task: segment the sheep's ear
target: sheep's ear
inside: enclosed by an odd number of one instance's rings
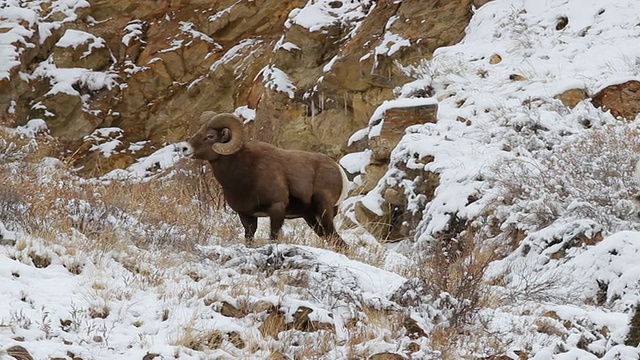
[[[220,133],[220,142],[223,143],[227,143],[231,138],[231,132],[229,128],[223,128]]]

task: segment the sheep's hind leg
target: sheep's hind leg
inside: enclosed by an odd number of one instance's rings
[[[319,236],[327,240],[334,249],[341,251],[348,249],[348,245],[340,236],[337,232],[333,223],[337,208],[332,202],[328,196],[318,196],[317,217],[316,221],[320,230],[316,232]]]
[[[278,235],[282,226],[284,222],[286,206],[288,205],[282,202],[278,202],[272,204],[269,208],[268,212],[270,220],[270,240],[277,240]]]

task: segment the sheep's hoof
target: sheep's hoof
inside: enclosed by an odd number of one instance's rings
[[[334,250],[341,253],[345,253],[349,248],[349,245],[342,239],[338,237],[332,237],[328,239],[327,240],[329,244],[333,249]]]

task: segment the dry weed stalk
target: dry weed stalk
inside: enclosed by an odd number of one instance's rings
[[[482,329],[486,329],[479,320],[478,315],[481,309],[494,306],[499,301],[485,280],[485,274],[490,264],[501,256],[494,246],[484,244],[482,234],[467,221],[452,216],[447,231],[436,234],[430,242],[413,259],[416,265],[410,268],[405,276],[410,278],[406,290],[393,296],[402,305],[421,309],[427,302],[441,313],[433,322],[434,328],[429,330],[429,347],[440,353],[439,358],[446,359],[459,359],[458,348],[458,339],[467,339],[471,342],[483,342],[486,335]],[[427,311],[424,315],[429,316]]]
[[[475,230],[459,219],[453,217],[449,233],[438,234],[426,256],[426,265],[419,270],[417,276],[423,278],[432,296],[439,299],[450,298],[451,302],[445,306],[450,307],[450,317],[447,319],[452,327],[462,326],[468,322],[476,312],[490,302],[491,296],[484,279],[484,275],[490,263],[499,258],[499,252],[492,246],[483,246],[477,238]],[[442,294],[448,295],[443,298]]]

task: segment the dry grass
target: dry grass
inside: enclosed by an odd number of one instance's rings
[[[20,174],[5,174],[8,180],[0,193],[0,208],[3,218],[16,221],[29,233],[55,242],[61,231],[68,234],[81,234],[86,240],[81,246],[90,249],[98,248],[105,251],[119,247],[124,239],[133,239],[136,246],[170,245],[183,250],[191,250],[194,244],[203,243],[214,233],[221,238],[235,238],[235,224],[227,222],[228,214],[221,205],[220,195],[203,186],[203,182],[197,177],[188,175],[188,169],[182,169],[167,177],[159,177],[140,182],[124,181],[88,181],[77,178],[61,163],[56,164],[57,169],[43,173],[44,164],[37,162],[27,164],[21,168]],[[138,228],[139,232],[122,233],[132,228]],[[11,171],[6,168],[0,168],[4,172]],[[216,218],[225,221],[216,222]]]
[[[203,351],[215,349],[219,349],[222,345],[225,335],[224,333],[218,330],[203,330],[195,328],[193,325],[186,325],[180,335],[174,340],[170,341],[171,345],[181,346],[198,351]]]
[[[409,338],[414,339],[423,336],[413,332],[417,330],[415,323],[411,320],[407,311],[403,310],[387,310],[365,305],[361,309],[354,317],[345,321],[345,329],[348,335],[346,346],[349,359],[353,359],[366,358],[372,354],[372,350],[369,345],[382,342],[393,343],[398,339]],[[417,332],[422,333],[421,328]]]
[[[45,157],[54,157],[61,154],[63,146],[58,140],[44,133],[36,134],[35,138],[10,132],[7,128],[0,127],[0,165],[14,161],[22,160],[29,162],[36,162]]]
[[[470,349],[470,344],[486,344],[491,341],[492,335],[487,332],[488,324],[484,324],[479,314],[481,309],[494,308],[501,304],[497,293],[493,292],[485,280],[485,274],[490,264],[502,256],[499,250],[482,242],[482,236],[468,222],[458,219],[454,216],[451,220],[447,231],[439,233],[423,248],[414,254],[411,259],[415,265],[406,267],[402,275],[410,279],[403,289],[395,294],[395,300],[405,307],[423,309],[425,303],[437,308],[440,315],[432,320],[434,326],[427,335],[429,348],[438,353],[439,359],[458,359],[462,358],[458,352],[460,348]],[[430,311],[424,311],[423,316],[428,319]],[[410,324],[405,324],[405,328],[411,328]],[[461,342],[467,344],[461,347]]]

